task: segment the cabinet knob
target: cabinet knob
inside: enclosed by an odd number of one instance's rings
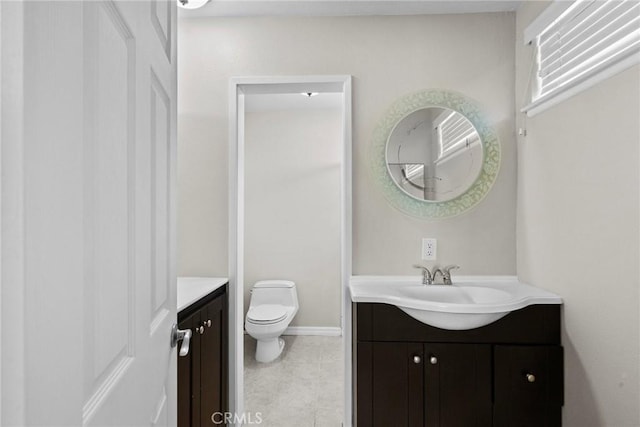
[[[417,355],[413,356],[413,361],[416,365],[417,364],[421,363],[421,357]]]
[[[536,381],[536,378],[534,374],[528,373],[527,372],[526,377],[527,381],[531,383],[532,383]]]
[[[204,327],[202,326],[201,325],[198,329],[199,333],[202,334],[204,333]]]
[[[438,361],[437,357],[432,355],[430,358],[430,362],[432,365],[436,365],[438,362]]]
[[[212,322],[211,322],[210,318],[208,321],[207,319],[206,325],[207,323],[207,327],[211,327]]]

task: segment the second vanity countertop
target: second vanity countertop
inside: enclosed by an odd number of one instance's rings
[[[227,283],[228,283],[228,278],[220,277],[178,277],[177,282],[177,308],[178,312],[189,306],[203,297],[218,289]]]
[[[382,303],[394,305],[416,320],[434,327],[451,330],[466,330],[481,327],[497,321],[511,312],[536,304],[562,304],[562,300],[559,296],[545,290],[522,283],[514,276],[452,276],[453,285],[422,285],[422,277],[406,276],[353,276],[350,281],[349,288],[352,301],[358,303]]]
[[[439,312],[476,313],[483,313],[513,311],[534,304],[562,304],[562,297],[542,289],[522,283],[514,276],[453,276],[453,285],[421,285],[421,277],[415,276],[352,276],[349,285],[351,300],[355,302],[384,303],[406,308]],[[447,291],[448,286],[459,287],[464,289],[481,288],[490,288],[500,292],[500,298],[493,300],[448,301],[443,297],[435,299],[414,297],[403,291],[409,288],[432,290],[436,293],[440,291]]]

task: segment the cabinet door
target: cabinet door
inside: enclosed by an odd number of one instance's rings
[[[190,344],[189,352],[187,356],[178,356],[177,366],[178,386],[178,427],[191,427],[200,425],[200,336],[197,331],[197,327],[200,320],[200,313],[196,312],[179,323],[178,327],[184,330],[189,329],[193,332]],[[182,341],[178,342],[178,348],[180,348]]]
[[[557,427],[561,426],[561,409],[563,402],[563,357],[562,346],[496,346],[494,352],[495,397],[494,418],[496,427]]]
[[[422,343],[372,342],[358,343],[358,381],[357,422],[359,427],[390,427],[423,427],[423,378]]]
[[[430,343],[424,345],[425,427],[488,427],[492,426],[491,371],[491,346],[483,344],[434,344]]]
[[[201,339],[200,369],[201,377],[200,391],[201,405],[201,426],[218,426],[221,424],[214,424],[212,416],[217,413],[223,413],[226,409],[226,345],[225,341],[226,335],[226,310],[224,310],[225,294],[215,299],[200,310],[200,324],[204,329]],[[220,420],[223,415],[217,415],[215,419]]]

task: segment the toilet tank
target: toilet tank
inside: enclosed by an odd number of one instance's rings
[[[278,304],[288,306],[298,307],[298,302],[295,283],[291,281],[283,280],[266,280],[256,282],[252,290],[250,301],[250,306],[261,304]]]

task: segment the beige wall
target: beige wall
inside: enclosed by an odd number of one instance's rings
[[[300,308],[291,326],[320,326],[339,327],[341,310],[341,268],[340,245],[341,187],[340,175],[342,140],[342,109],[328,110],[296,110],[247,113],[245,124],[245,184],[246,196],[245,239],[245,311],[249,304],[249,291],[257,280],[274,279],[293,280],[296,284]]]
[[[517,268],[522,280],[558,293],[564,298],[562,341],[565,349],[565,392],[564,427],[636,427],[640,425],[639,413],[639,261],[639,218],[640,68],[636,66],[525,121],[520,116],[518,126],[525,126],[529,135],[518,143],[518,151]],[[516,83],[517,107],[522,105],[530,68],[531,48],[522,44],[522,30],[545,7],[544,3],[530,2],[522,5],[517,14]]]
[[[410,266],[419,260],[421,237],[438,237],[438,254],[440,263],[456,263],[462,266],[460,274],[515,274],[515,235],[516,161],[514,127],[514,40],[515,13],[390,17],[303,18],[204,18],[180,20],[179,29],[179,137],[178,266],[180,275],[227,275],[228,78],[233,76],[346,74],[353,75],[353,273],[358,274],[417,274]],[[472,211],[454,219],[431,221],[409,218],[388,205],[369,173],[369,151],[374,127],[392,102],[404,95],[425,88],[451,89],[463,93],[483,105],[502,142],[503,164],[495,186],[486,199]]]

